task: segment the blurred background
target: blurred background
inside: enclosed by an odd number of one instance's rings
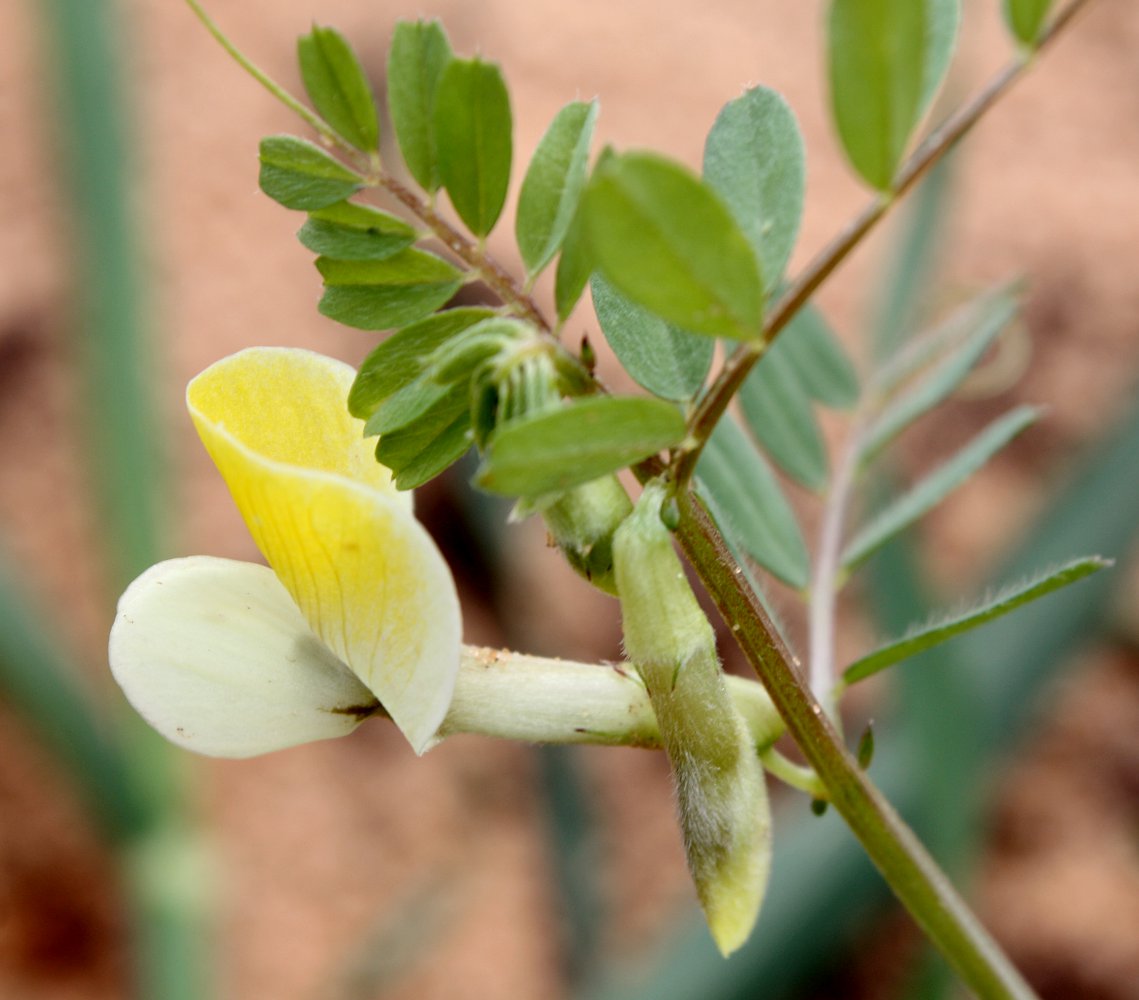
[[[550,751],[461,737],[416,760],[395,729],[373,722],[350,738],[238,763],[189,759],[144,734],[110,682],[104,647],[117,593],[151,561],[194,552],[249,559],[257,554],[183,412],[184,382],[215,359],[250,344],[300,345],[358,362],[374,338],[318,317],[319,278],[293,234],[301,222],[257,191],[257,140],[299,125],[227,59],[179,0],[17,0],[0,8],[0,708],[0,998],[600,998],[937,998],[954,992],[834,815],[812,818],[799,796],[779,801],[773,890],[751,945],[726,964],[713,953],[686,877],[663,755],[631,750]],[[1139,998],[1139,578],[1127,560],[1139,522],[1139,280],[1139,7],[1127,0],[1099,0],[955,156],[941,207],[886,227],[827,286],[819,302],[856,357],[907,239],[930,247],[937,266],[905,289],[928,314],[1018,274],[1027,278],[1023,324],[968,391],[905,436],[896,473],[904,478],[961,443],[1014,400],[1046,403],[1050,414],[876,565],[842,610],[841,650],[852,655],[936,605],[955,604],[1025,570],[1093,551],[1120,558],[1117,568],[858,692],[854,715],[878,720],[875,774],[954,876],[1045,998]],[[515,194],[524,162],[557,109],[571,98],[601,96],[600,141],[655,148],[698,168],[705,134],[721,104],[758,82],[782,91],[798,116],[808,147],[808,200],[795,264],[803,264],[868,198],[849,175],[827,124],[821,5],[760,0],[580,0],[574,3],[215,0],[211,13],[256,62],[296,91],[295,40],[315,19],[348,35],[382,93],[384,55],[395,18],[441,16],[457,51],[499,60],[511,85],[516,128]],[[620,657],[617,607],[564,568],[536,522],[507,530],[503,506],[469,492],[460,473],[421,492],[417,508],[444,548],[462,588],[467,641],[592,660]],[[966,0],[961,45],[944,100],[961,100],[1013,56],[994,0]],[[490,240],[493,253],[516,262],[507,223]],[[568,325],[572,337],[595,331],[585,306]],[[809,530],[818,503],[797,494]],[[801,634],[793,602],[785,599],[792,635]],[[839,417],[826,424],[836,446],[844,431]]]

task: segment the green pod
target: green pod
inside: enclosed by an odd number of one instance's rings
[[[615,531],[634,509],[628,495],[615,476],[609,475],[586,483],[563,494],[553,503],[541,511],[552,538],[575,571],[604,592],[616,596],[617,590],[613,567],[613,542]]]
[[[714,634],[690,587],[660,512],[667,493],[659,483],[651,483],[613,538],[614,574],[621,603],[626,654],[637,668],[647,688],[673,772],[687,862],[712,936],[725,956],[743,944],[755,924],[768,880],[771,855],[771,819],[762,769],[747,726],[733,705],[716,655]]]

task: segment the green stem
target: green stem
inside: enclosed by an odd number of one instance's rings
[[[691,495],[684,495],[678,537],[726,622],[731,623],[738,643],[759,676],[800,749],[828,791],[829,798],[898,897],[931,940],[970,988],[987,1000],[1030,1000],[1035,994],[965,904],[930,855],[857,764],[805,682],[791,666],[793,659],[758,600],[734,569],[734,562],[707,513]]]
[[[691,476],[704,444],[732,399],[766,348],[789,323],[822,284],[877,225],[895,204],[978,123],[985,114],[1035,62],[1019,56],[995,76],[983,90],[951,116],[919,145],[900,170],[889,193],[877,196],[815,257],[775,303],[765,319],[761,340],[741,344],[725,362],[712,385],[701,399],[689,422],[691,444],[677,459],[674,480],[682,484]],[[1090,0],[1072,0],[1040,38],[1036,51],[1041,52],[1054,42]]]
[[[329,143],[340,149],[366,170],[372,162],[322,118],[305,105],[263,71],[236,46],[205,11],[197,0],[186,0],[187,4],[198,19],[232,59],[276,99],[300,117]]]
[[[856,477],[864,417],[861,410],[855,414],[848,438],[835,468],[826,499],[816,550],[809,605],[809,677],[811,690],[824,704],[833,719],[839,724],[835,691],[835,648],[834,635],[837,597],[840,584],[841,560],[846,515]]]
[[[552,333],[551,327],[533,300],[504,267],[487,252],[482,242],[475,243],[438,214],[433,207],[406,186],[389,175],[380,174],[379,184],[422,221],[443,244],[469,267],[505,303],[516,313],[548,334]]]
[[[813,799],[826,802],[829,797],[829,792],[812,769],[793,762],[772,746],[760,752],[760,759],[765,769],[775,777],[791,787],[809,794]]]

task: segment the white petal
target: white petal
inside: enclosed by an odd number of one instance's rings
[[[268,567],[204,556],[162,562],[143,573],[123,594],[109,639],[110,667],[129,700],[145,719],[171,741],[202,754],[238,758],[350,733],[377,704],[372,693],[313,633],[286,590]]]

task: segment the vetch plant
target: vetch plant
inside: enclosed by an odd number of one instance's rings
[[[835,123],[850,165],[874,192],[873,201],[797,277],[785,278],[804,202],[804,148],[792,111],[778,94],[758,86],[727,103],[707,134],[702,176],[653,152],[590,151],[599,102],[571,102],[553,119],[519,185],[515,233],[524,273],[514,276],[486,251],[509,195],[513,152],[509,92],[495,63],[456,56],[438,22],[397,23],[387,64],[387,108],[412,188],[380,154],[379,108],[346,39],[320,26],[299,41],[300,70],[311,108],[270,80],[229,42],[194,0],[187,2],[242,67],[314,129],[318,140],[276,135],[261,142],[261,190],[307,218],[297,234],[325,283],[320,313],[362,331],[390,331],[356,371],[308,352],[252,350],[221,362],[190,383],[189,410],[272,570],[199,557],[158,565],[125,593],[111,640],[112,669],[139,710],[173,740],[206,752],[240,755],[349,731],[367,715],[389,715],[418,751],[459,730],[536,741],[663,746],[672,766],[688,864],[714,940],[728,954],[750,934],[773,856],[764,769],[839,812],[910,913],[969,987],[984,997],[1030,997],[1032,992],[867,775],[873,743],[845,744],[840,701],[848,686],[1103,568],[1100,557],[1074,559],[946,618],[932,619],[842,667],[835,659],[835,609],[842,587],[877,550],[918,521],[1040,415],[1032,406],[1009,411],[908,489],[851,524],[860,488],[896,437],[953,393],[1018,313],[1015,290],[995,287],[901,344],[881,345],[861,372],[810,301],[814,292],[903,196],[989,109],[1085,3],[1075,0],[1049,20],[1050,3],[1006,0],[1005,13],[1020,51],[1007,70],[914,146],[952,58],[960,13],[957,0],[830,0],[827,57]],[[614,668],[463,649],[453,586],[439,554],[411,514],[408,491],[436,477],[474,447],[480,456],[474,487],[515,499],[514,517],[541,516],[571,567],[620,602],[628,664]],[[648,394],[612,396],[596,371],[592,347],[566,345],[561,332],[588,286],[601,328],[625,370]],[[675,551],[675,538],[764,685],[723,676],[713,637]],[[810,647],[800,659],[769,610],[768,575],[803,598]],[[808,544],[780,476],[818,496],[820,534]],[[849,432],[832,465],[816,417],[818,406],[850,411]],[[479,282],[497,305],[452,306],[462,286]],[[533,296],[536,279],[555,268],[552,316]],[[797,766],[773,747],[785,727],[807,764]],[[629,468],[644,487],[634,502],[616,475]]]
[[[369,716],[382,715],[394,721],[417,752],[456,732],[479,732],[523,740],[659,746],[662,738],[644,686],[628,671],[461,646],[458,602],[450,574],[435,545],[411,513],[411,493],[397,491],[344,405],[355,371],[341,362],[302,350],[250,349],[216,363],[192,381],[186,394],[190,413],[267,562],[266,566],[205,556],[168,560],[145,571],[124,593],[110,638],[110,662],[116,678],[136,708],[170,740],[202,754],[237,758],[349,733]],[[754,746],[767,749],[784,730],[760,684],[736,678],[730,688]]]

